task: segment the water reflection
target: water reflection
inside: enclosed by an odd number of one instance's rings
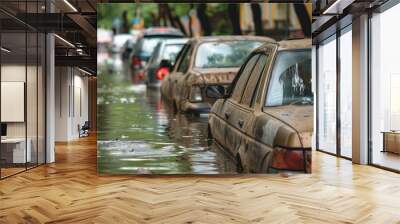
[[[140,84],[130,84],[124,75],[106,75],[99,75],[98,119],[99,125],[98,140],[98,172],[103,173],[110,173],[133,174],[141,173],[170,174],[185,174],[194,173],[205,174],[236,173],[236,167],[231,158],[212,144],[208,136],[207,116],[199,117],[188,116],[183,114],[174,114],[173,109],[162,100],[159,90],[151,90]]]

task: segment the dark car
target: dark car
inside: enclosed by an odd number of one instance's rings
[[[134,49],[135,41],[137,40],[133,39],[128,39],[124,45],[123,45],[121,50],[122,54],[121,56],[123,61],[128,61],[131,53],[132,53],[133,47]]]
[[[156,46],[160,40],[175,38],[183,38],[184,36],[182,32],[174,28],[164,27],[154,27],[146,29],[140,34],[133,51],[131,55],[131,64],[133,75],[144,76],[143,71],[148,61]]]
[[[161,91],[164,98],[171,102],[178,111],[185,112],[192,112],[196,114],[208,112],[215,100],[207,97],[204,93],[205,88],[208,86],[223,85],[227,86],[231,83],[240,67],[251,51],[267,42],[275,42],[273,39],[265,37],[245,36],[218,36],[214,37],[204,37],[192,38],[183,48],[178,57],[172,72],[162,80]]]
[[[311,39],[293,40],[267,44],[253,51],[241,68],[232,84],[225,94],[224,88],[208,88],[205,93],[210,97],[223,98],[216,101],[209,115],[209,129],[212,136],[221,148],[230,153],[237,161],[238,166],[242,171],[249,172],[263,173],[284,171],[311,172],[311,147],[313,128],[313,97],[311,79]]]
[[[189,40],[185,38],[180,38],[178,39],[169,39],[160,41],[156,47],[144,71],[144,76],[145,82],[148,87],[159,87],[164,77],[169,74],[169,69],[175,64],[176,58],[178,54],[184,45]]]

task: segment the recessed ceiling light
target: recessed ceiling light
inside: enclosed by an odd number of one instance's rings
[[[68,0],[64,0],[65,4],[67,4],[74,12],[78,12],[78,11]]]
[[[74,45],[70,42],[60,36],[56,34],[53,35],[65,43],[73,48],[75,48],[75,45]]]
[[[79,70],[84,73],[90,76],[92,75],[92,74],[85,70],[78,67],[78,71]]]

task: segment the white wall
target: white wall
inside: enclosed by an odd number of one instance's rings
[[[79,138],[78,125],[83,125],[85,121],[88,121],[88,78],[81,72],[78,69],[70,67],[56,67],[56,75],[55,108],[55,124],[56,126],[55,141],[67,141]]]

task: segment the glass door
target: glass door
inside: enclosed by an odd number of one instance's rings
[[[340,52],[339,62],[340,60],[340,89],[339,93],[340,99],[340,151],[340,156],[348,158],[352,158],[352,34],[351,25],[341,31],[339,40]]]
[[[26,83],[27,79],[27,72],[26,59],[27,61],[26,35],[25,30],[9,32],[3,30],[1,34],[1,89],[1,133],[1,177],[6,177],[26,170],[26,164],[31,161],[30,143],[27,139],[26,96],[27,87]]]
[[[398,52],[400,52],[400,46],[399,42],[400,34],[399,30],[392,27],[398,27],[398,21],[400,21],[400,3],[382,12],[374,14],[371,20],[371,72],[370,85],[371,89],[370,102],[370,139],[372,143],[370,151],[370,162],[375,165],[394,170],[400,171],[400,102],[399,98],[400,94],[400,72]]]
[[[37,165],[45,163],[45,60],[46,56],[45,47],[46,42],[44,34],[22,22],[17,20],[13,17],[0,12],[0,91],[0,112],[1,133],[0,156],[0,177],[1,179],[37,166]],[[43,13],[45,9],[43,9],[44,1],[36,1],[32,2],[22,1],[9,1],[5,2],[0,2],[0,7],[10,7],[20,12],[20,15],[24,15],[23,12],[32,13]]]
[[[336,60],[337,62],[336,54],[337,50],[336,43],[336,34],[319,45],[317,50],[318,55],[317,96],[318,118],[317,127],[317,149],[323,151],[334,154],[336,154],[337,149],[336,140],[337,139],[336,106],[337,87],[336,86],[337,71]]]

